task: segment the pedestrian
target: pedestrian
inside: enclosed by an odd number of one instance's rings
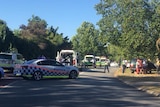
[[[139,64],[140,66],[140,61],[141,60],[137,59],[136,64],[136,72],[138,75],[140,71]]]
[[[157,68],[157,73],[160,74],[160,59],[158,57],[156,61],[158,62],[156,62]]]
[[[122,73],[125,73],[126,67],[126,61],[124,59],[122,62]]]
[[[136,72],[137,74],[142,73],[143,73],[143,60],[139,58],[138,57],[136,64]]]
[[[104,72],[105,73],[107,69],[108,73],[110,72],[109,69],[109,60],[106,59],[105,61]]]

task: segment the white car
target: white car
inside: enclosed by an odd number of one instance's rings
[[[15,70],[14,68],[13,74],[16,76],[21,76],[26,79],[31,78],[35,79],[36,80],[41,80],[43,78],[69,78],[74,79],[78,77],[79,73],[79,71],[77,67],[71,66],[66,66],[52,59],[32,59],[34,60],[30,60],[26,62],[25,63],[20,65],[16,65]]]
[[[118,67],[119,66],[117,62],[111,62],[110,65],[112,67]]]

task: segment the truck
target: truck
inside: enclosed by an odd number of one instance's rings
[[[76,67],[79,65],[79,60],[78,62],[79,57],[78,56],[78,52],[77,52],[73,50],[62,50],[57,52],[56,61],[60,62],[65,65],[77,66]]]
[[[25,61],[24,60],[23,56],[19,53],[15,53],[9,52],[10,53],[6,52],[1,52],[0,55],[0,67],[3,68],[3,69],[9,71],[7,70],[12,71],[13,71],[16,64],[21,64]]]

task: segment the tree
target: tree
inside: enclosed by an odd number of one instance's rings
[[[39,17],[37,16],[32,15],[32,18],[28,19],[28,25],[26,26],[22,24],[20,27],[21,31],[21,36],[22,36],[27,39],[39,38],[43,38],[47,36],[46,34],[47,22]]]
[[[61,45],[63,42],[63,33],[59,34],[57,33],[58,29],[58,27],[54,29],[53,26],[51,26],[48,31],[48,33],[47,40],[48,40],[52,43],[57,46]]]
[[[27,56],[24,56],[30,59],[38,57],[40,55],[45,55],[47,57],[51,58],[55,57],[55,50],[56,52],[55,44],[52,44],[52,40],[48,39],[48,36],[51,36],[47,34],[48,29],[47,28],[47,22],[39,17],[33,15],[32,18],[29,19],[28,22],[27,26],[22,24],[20,27],[20,33],[18,30],[14,32],[16,35],[18,37],[16,45],[18,49],[19,49]],[[20,45],[24,47],[23,48],[18,46],[17,44],[20,43],[22,44]],[[27,52],[29,54],[26,54]],[[25,42],[20,42],[23,41]],[[24,53],[25,51],[26,53]]]
[[[123,0],[125,1],[119,0],[101,0],[101,2],[95,6],[97,13],[102,15],[102,18],[98,23],[100,30],[106,37],[110,42],[112,44],[119,47],[120,48],[122,52],[122,56],[129,59],[133,57],[143,57],[147,58],[152,56],[154,55],[156,51],[155,42],[155,38],[157,38],[157,35],[153,35],[153,31],[151,25],[153,22],[153,16],[158,15],[155,13],[155,9],[151,3],[152,0]],[[116,54],[120,54],[120,51],[119,53]]]
[[[87,54],[92,54],[96,55],[100,46],[103,47],[104,44],[99,37],[99,31],[95,29],[95,26],[91,23],[87,22],[83,22],[81,26],[77,29],[77,34],[74,36],[73,36],[71,41],[73,45],[73,49],[77,51],[78,52],[80,52],[82,56],[86,55]],[[102,50],[104,49],[100,49]]]
[[[0,51],[10,51],[10,49],[14,48],[12,47],[13,41],[13,35],[12,30],[11,32],[7,25],[5,21],[1,20],[0,21]]]
[[[44,55],[49,58],[55,58],[56,54],[57,51],[67,47],[69,47],[72,45],[68,42],[67,44],[66,38],[67,37],[63,38],[63,33],[58,33],[58,27],[54,28],[53,27],[53,26],[47,28],[47,22],[39,17],[33,15],[32,18],[29,19],[27,25],[23,25],[23,23],[20,27],[20,30],[15,30],[14,33],[16,36],[16,41],[17,41],[15,45],[17,48],[18,49],[24,54],[26,58],[31,59],[39,56],[40,55]],[[66,47],[62,47],[62,45],[64,46]]]

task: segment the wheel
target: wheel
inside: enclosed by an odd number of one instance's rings
[[[42,73],[39,71],[35,71],[37,72],[34,72],[33,76],[34,80],[41,80],[42,78]]]
[[[69,75],[69,78],[72,79],[76,79],[78,75],[79,74],[75,71],[71,71]]]

